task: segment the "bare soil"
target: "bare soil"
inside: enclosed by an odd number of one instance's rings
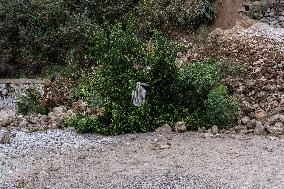
[[[234,27],[236,25],[241,25],[241,26],[246,28],[251,26],[251,25],[255,23],[255,21],[250,19],[246,17],[241,16],[238,12],[242,7],[242,5],[244,2],[244,0],[216,0],[215,3],[216,13],[216,17],[214,23],[209,27],[209,31],[212,31],[217,28],[224,29],[230,29]]]

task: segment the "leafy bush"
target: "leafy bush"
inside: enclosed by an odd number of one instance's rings
[[[70,127],[74,127],[78,132],[83,133],[87,133],[96,132],[95,127],[97,124],[96,118],[89,116],[87,116],[81,113],[80,113],[73,115],[69,117],[64,117],[62,121],[63,126],[64,125],[68,125]]]
[[[58,0],[50,1],[44,1],[30,0],[26,1],[18,0],[4,0],[0,2],[0,36],[7,39],[6,51],[11,49],[9,63],[18,64],[23,65],[20,67],[24,67],[26,72],[33,71],[39,71],[44,65],[57,64],[62,64],[66,61],[67,54],[70,49],[75,49],[80,56],[80,61],[84,61],[83,56],[85,40],[88,32],[94,30],[96,25],[94,22],[81,12],[72,12],[71,7],[67,6],[65,1]]]
[[[151,130],[164,123],[172,124],[183,119],[188,125],[188,129],[195,129],[213,124],[223,127],[232,119],[235,112],[232,108],[232,102],[226,93],[217,93],[214,98],[215,93],[213,89],[220,85],[220,76],[219,67],[216,62],[200,63],[190,63],[179,69],[175,63],[175,59],[177,51],[175,46],[157,32],[149,41],[145,42],[141,41],[133,32],[132,28],[123,28],[123,25],[118,24],[105,29],[96,30],[93,34],[87,46],[89,59],[94,59],[98,65],[96,69],[96,73],[93,79],[95,92],[101,101],[102,114],[95,117],[91,117],[92,121],[86,121],[88,116],[84,116],[84,121],[80,121],[80,116],[71,118],[72,122],[64,121],[65,126],[71,125],[82,132],[88,131],[97,132],[104,134],[116,134],[132,132],[146,132]],[[131,94],[137,82],[143,82],[148,84],[146,100],[139,108],[133,105],[131,99]],[[216,118],[215,113],[222,115]],[[222,102],[222,105],[217,106],[215,105]]]
[[[221,128],[227,127],[230,123],[235,117],[236,114],[239,109],[238,106],[234,100],[228,96],[227,92],[227,88],[221,85],[211,90],[208,95],[208,98],[205,103],[206,105],[206,115],[208,120],[210,124],[219,126]]]
[[[43,85],[43,89],[42,93],[36,88],[34,87],[27,89],[24,94],[20,96],[17,100],[17,111],[21,114],[26,115],[34,113],[44,114],[48,114],[53,108],[60,106],[70,106],[71,104],[71,93],[70,89],[72,85],[72,80],[61,77],[57,77],[57,78],[51,81],[46,81]]]
[[[25,94],[21,96],[18,97],[17,102],[17,112],[23,115],[26,115],[34,113],[45,114],[49,113],[48,112],[48,110],[41,104],[40,103],[41,96],[42,96],[38,90],[34,87],[27,89]]]
[[[119,21],[126,21],[131,17],[139,27],[142,33],[152,32],[155,28],[165,33],[171,28],[175,30],[186,30],[190,28],[195,28],[212,20],[214,16],[214,12],[211,0],[189,0],[185,1],[179,0],[163,0],[155,1],[149,0],[145,1],[137,0],[116,0],[106,1],[98,0],[94,1],[86,0],[49,0],[45,1],[31,0],[2,0],[0,3],[0,59],[5,58],[5,65],[17,66],[17,70],[26,74],[38,74],[44,67],[52,65],[64,65],[70,62],[79,64],[85,66],[87,62],[85,58],[85,46],[88,39],[93,31],[100,30],[99,26],[104,28],[117,23]],[[10,71],[16,69],[9,69]]]

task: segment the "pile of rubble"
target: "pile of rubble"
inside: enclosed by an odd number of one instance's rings
[[[36,114],[25,116],[15,114],[15,112],[10,110],[4,110],[0,111],[0,116],[1,114],[0,121],[0,127],[6,127],[4,128],[13,127],[17,127],[26,128],[32,131],[40,130],[51,129],[60,128],[60,119],[65,116],[67,116],[73,114],[73,113],[72,109],[67,111],[65,107],[61,106],[62,107],[57,107],[55,108],[47,115]]]
[[[244,65],[245,69],[245,73],[240,73],[240,77],[229,77],[224,81],[230,88],[233,92],[240,95],[242,102],[243,114],[239,117],[238,126],[236,126],[236,130],[244,132],[253,132],[258,134],[269,133],[277,135],[284,134],[284,29],[277,28],[273,28],[265,24],[258,23],[247,29],[237,26],[230,30],[224,30],[218,29],[211,33],[211,40],[217,40],[217,46],[216,50],[220,54],[232,60]]]
[[[7,128],[17,127],[22,128],[28,129],[30,131],[36,131],[50,129],[54,129],[61,128],[62,126],[60,122],[64,117],[69,116],[74,114],[74,112],[83,112],[89,115],[99,114],[98,113],[100,112],[96,109],[88,108],[86,104],[82,101],[80,100],[77,102],[73,103],[73,105],[71,108],[67,108],[64,106],[57,107],[53,108],[51,112],[48,113],[48,115],[34,114],[25,116],[16,114],[15,111],[11,110],[0,110],[0,127]]]

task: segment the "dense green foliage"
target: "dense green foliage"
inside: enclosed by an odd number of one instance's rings
[[[174,30],[195,28],[212,20],[214,14],[212,2],[207,0],[189,0],[185,1],[177,0],[161,0],[157,1],[147,0],[112,0],[108,1],[98,0],[91,1],[86,0],[0,0],[0,56],[1,60],[0,71],[1,75],[14,74],[13,70],[18,70],[22,73],[30,76],[31,72],[37,74],[44,68],[56,65],[66,65],[70,59],[75,58],[72,63],[78,63],[82,65],[89,63],[85,58],[85,45],[92,32],[98,30],[98,26],[102,27],[114,24],[118,21],[124,22],[130,18],[139,26],[140,37],[145,37],[155,29],[162,30],[165,34],[171,27]]]
[[[221,127],[226,127],[234,117],[237,107],[233,100],[227,96],[227,92],[220,83],[220,70],[216,62],[212,61],[205,63],[200,62],[187,64],[180,68],[177,67],[175,62],[176,52],[176,46],[156,32],[152,39],[146,42],[141,41],[132,31],[130,28],[124,29],[119,23],[106,29],[97,30],[93,35],[88,44],[88,58],[96,60],[98,67],[94,76],[94,88],[98,97],[102,102],[101,106],[103,113],[95,117],[91,117],[80,114],[73,116],[62,121],[65,126],[72,126],[76,128],[81,132],[97,132],[105,134],[116,134],[132,132],[146,132],[152,130],[161,124],[166,123],[172,124],[181,120],[187,121],[188,129],[196,129],[201,126],[209,126],[215,124]],[[139,108],[133,105],[131,99],[131,92],[135,87],[137,82],[143,82],[149,84],[147,91],[146,100]]]
[[[133,132],[148,132],[165,123],[172,124],[178,121],[185,121],[189,130],[216,125],[222,128],[229,125],[237,111],[237,106],[232,98],[228,96],[226,88],[220,84],[220,69],[215,61],[189,63],[179,68],[176,64],[177,47],[169,39],[171,32],[180,31],[187,32],[213,20],[214,14],[212,0],[145,0],[141,1],[137,0],[96,1],[82,0],[0,0],[0,57],[6,65],[19,65],[27,72],[33,71],[36,73],[41,72],[42,68],[49,68],[45,72],[53,82],[47,84],[44,88],[45,94],[41,95],[35,90],[27,91],[26,95],[19,98],[18,109],[19,113],[47,113],[58,105],[71,106],[72,102],[79,100],[85,101],[89,106],[100,110],[98,114],[90,115],[83,111],[62,120],[63,125],[74,127],[80,132],[94,132],[110,135]],[[132,104],[132,93],[138,81],[148,84],[145,102],[138,107]]]
[[[226,127],[232,120],[235,116],[236,112],[238,111],[238,107],[236,103],[228,96],[226,87],[221,85],[215,88],[214,88],[209,92],[208,97],[205,103],[206,109],[206,114],[208,122],[213,125],[217,125],[222,128]]]

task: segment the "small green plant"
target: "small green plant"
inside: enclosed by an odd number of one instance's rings
[[[222,85],[219,86],[211,90],[208,95],[208,98],[205,103],[206,109],[206,115],[208,120],[210,124],[219,126],[220,128],[224,128],[228,126],[235,117],[236,114],[239,110],[238,106],[236,102],[233,98],[228,96],[226,87]]]
[[[47,109],[40,103],[41,99],[40,101],[42,94],[41,96],[40,92],[34,87],[27,89],[24,95],[19,96],[17,100],[17,112],[23,115],[26,115],[34,113],[45,114],[49,113],[48,112],[48,109]]]
[[[96,131],[95,127],[97,124],[96,118],[95,117],[87,116],[81,113],[78,113],[69,117],[64,117],[61,122],[62,122],[63,125],[66,126],[75,128],[76,130],[77,131],[81,133],[91,133]]]

